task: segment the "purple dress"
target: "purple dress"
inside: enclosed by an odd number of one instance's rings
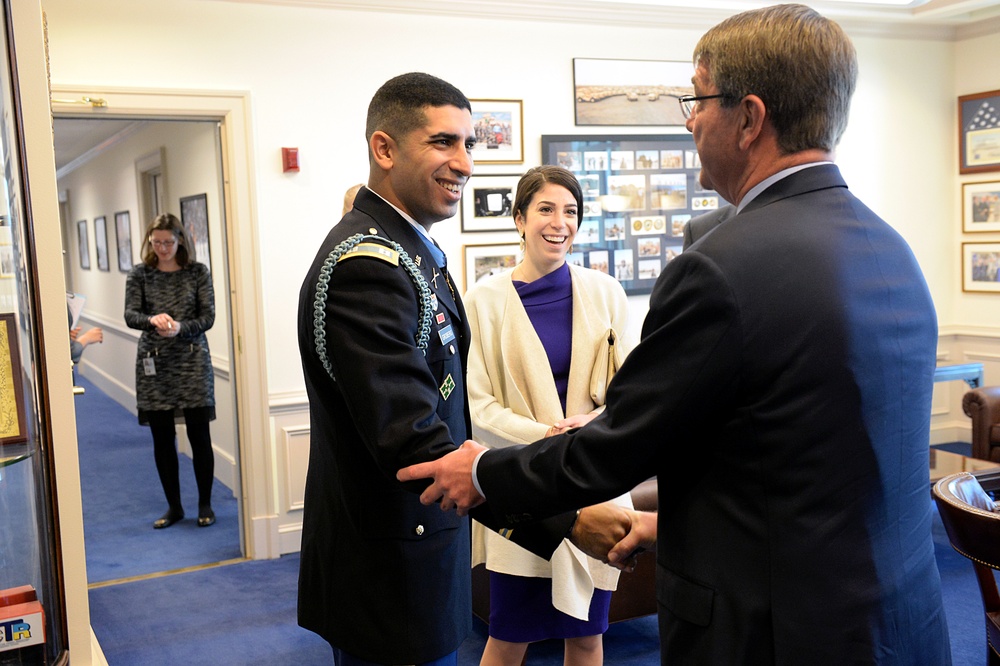
[[[490,636],[507,642],[522,643],[551,639],[561,639],[602,634],[607,631],[611,591],[594,589],[587,621],[581,621],[556,609],[552,604],[552,579],[518,576],[490,571]],[[565,415],[572,344],[572,284],[569,266],[565,264],[557,270],[531,283],[513,281],[513,285],[546,352]]]

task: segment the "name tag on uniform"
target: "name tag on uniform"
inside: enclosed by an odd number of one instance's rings
[[[452,325],[449,324],[438,331],[439,336],[441,341],[441,344],[444,345],[454,340],[455,336]]]
[[[152,376],[156,375],[155,365],[153,357],[145,357],[143,360],[144,375],[148,376]]]

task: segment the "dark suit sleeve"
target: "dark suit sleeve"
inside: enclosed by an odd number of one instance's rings
[[[673,490],[665,480],[671,458],[684,468],[699,465],[708,447],[680,447],[695,437],[698,423],[733,399],[740,348],[738,309],[728,286],[716,266],[701,253],[685,253],[670,263],[654,288],[640,343],[630,354],[609,386],[606,411],[583,428],[526,446],[489,450],[479,461],[478,478],[495,519],[509,525],[516,525],[560,512],[600,502],[622,494],[654,474],[660,474],[660,502]]]
[[[575,511],[568,511],[540,520],[535,519],[516,524],[503,520],[492,512],[489,505],[482,505],[470,511],[470,516],[485,526],[539,557],[549,559],[568,534],[575,520]]]

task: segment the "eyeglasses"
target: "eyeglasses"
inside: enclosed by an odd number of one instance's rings
[[[713,95],[695,96],[689,95],[683,96],[678,99],[683,115],[685,119],[690,119],[695,112],[696,104],[701,101],[711,99],[732,97],[731,95],[725,94],[715,94]]]
[[[167,240],[163,241],[157,240],[152,240],[151,245],[156,248],[168,249],[173,247],[176,243],[176,240]]]

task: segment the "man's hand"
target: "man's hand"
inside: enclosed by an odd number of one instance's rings
[[[655,550],[657,535],[657,514],[653,512],[645,512],[629,511],[631,528],[627,535],[618,542],[609,552],[607,558],[608,563],[620,569],[631,572],[635,566],[635,555],[644,550]]]
[[[610,502],[586,507],[581,510],[569,536],[570,541],[589,556],[607,563],[609,553],[615,545],[625,538],[631,527],[631,512],[623,507]]]
[[[471,440],[466,440],[460,448],[434,461],[416,464],[399,470],[396,475],[397,479],[402,482],[426,478],[432,478],[433,482],[420,496],[420,502],[427,506],[440,499],[442,510],[457,509],[458,515],[463,516],[472,508],[482,503],[484,499],[477,491],[472,481],[472,467],[475,457],[487,448]]]

